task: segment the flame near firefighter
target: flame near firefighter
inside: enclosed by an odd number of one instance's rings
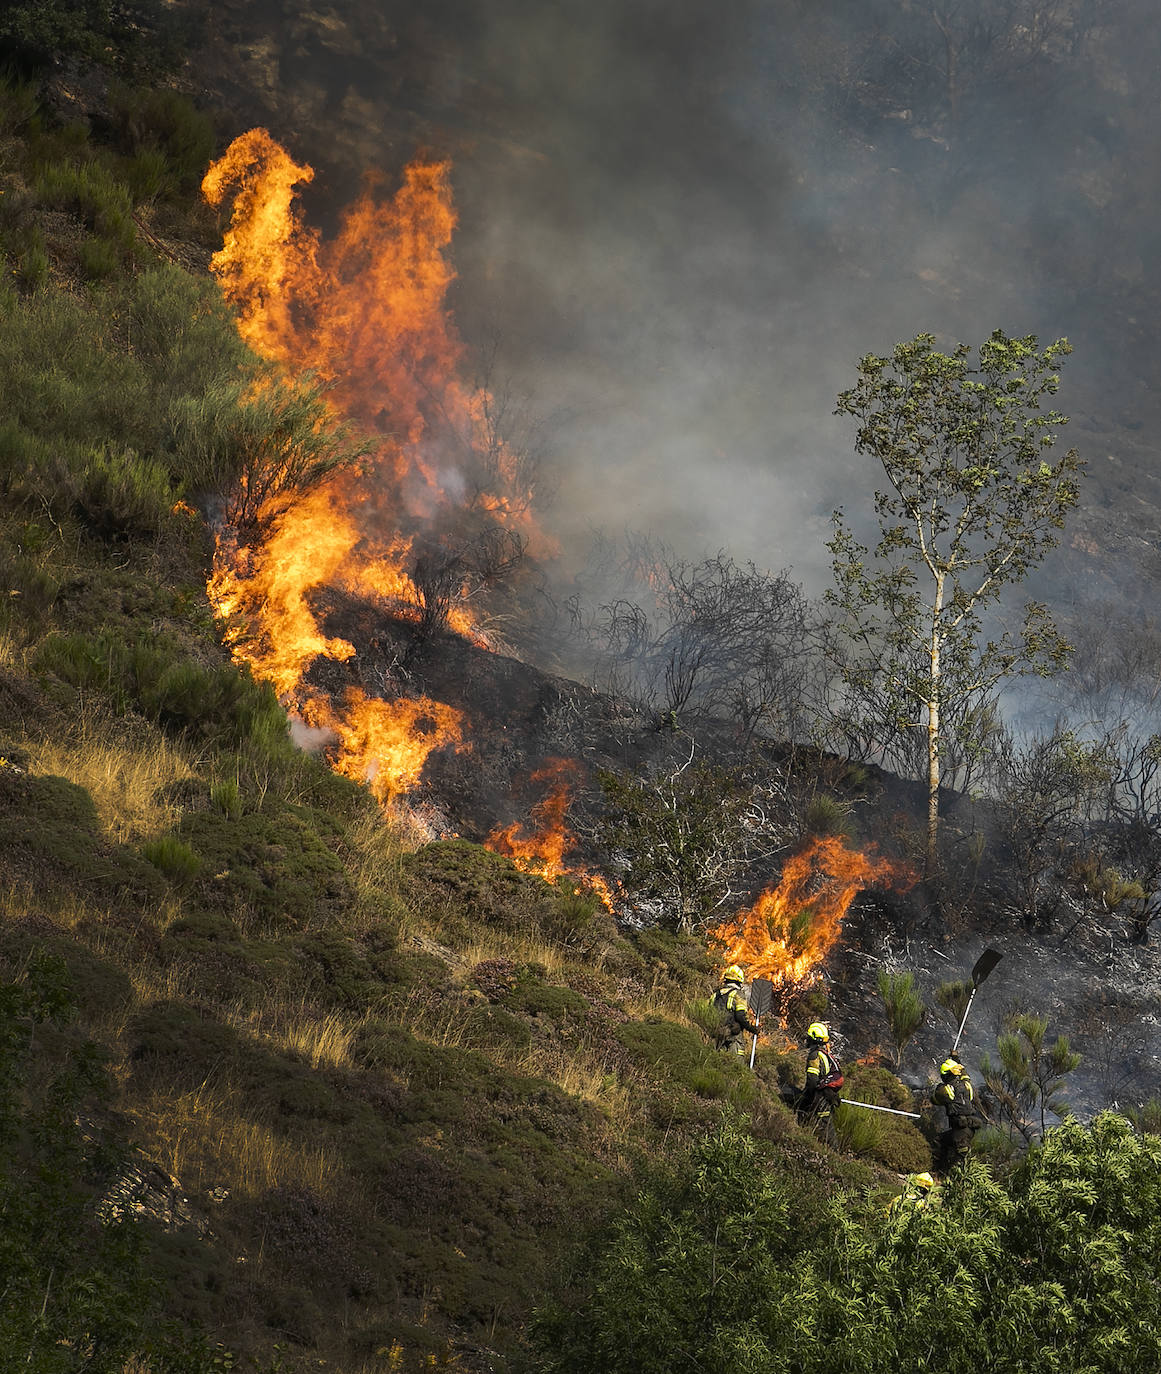
[[[819,837],[785,863],[780,883],[760,896],[753,906],[708,932],[724,963],[739,963],[746,969],[747,979],[766,978],[782,989],[809,984],[838,939],[843,921],[857,893],[868,886],[888,886],[904,891],[915,885],[918,876],[907,867],[849,849],[840,836]]]
[[[425,700],[378,701],[353,692],[340,709],[303,683],[316,659],[350,660],[357,647],[324,632],[311,605],[312,594],[329,587],[380,602],[391,615],[419,621],[423,600],[413,575],[419,538],[455,545],[496,527],[534,543],[527,469],[498,433],[495,404],[486,389],[466,385],[459,377],[465,353],[446,308],[446,294],[455,276],[447,254],[456,222],[446,161],[418,162],[408,167],[395,197],[380,200],[371,186],[347,212],[332,242],[304,224],[295,196],[314,171],[297,163],[261,128],[236,139],[203,180],[203,193],[215,207],[230,201],[231,221],[211,266],[238,316],[240,333],[258,354],[282,364],[294,378],[311,376],[326,384],[329,405],[371,438],[370,458],[301,496],[288,508],[259,510],[262,543],[246,545],[230,530],[220,536],[210,593],[236,657],[248,663],[309,726],[328,730],[336,743],[335,767],[368,782],[382,798],[396,797],[415,784],[430,750],[462,740],[462,719],[448,706]],[[449,627],[483,641],[463,607],[452,605]]]
[[[580,878],[593,889],[610,912],[614,910],[612,889],[602,876],[565,862],[565,855],[575,847],[575,839],[566,827],[565,820],[573,789],[578,781],[579,766],[574,760],[555,758],[531,775],[531,782],[547,784],[547,793],[530,811],[531,833],[524,834],[525,827],[519,821],[505,828],[494,830],[485,843],[486,847],[513,860],[518,868],[551,881],[564,874]]]

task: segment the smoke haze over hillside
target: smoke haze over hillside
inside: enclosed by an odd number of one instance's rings
[[[319,197],[377,163],[390,173],[421,144],[452,154],[458,210],[456,311],[467,339],[482,349],[498,338],[498,368],[549,422],[557,501],[549,519],[577,557],[591,527],[647,529],[689,555],[720,548],[772,568],[790,565],[813,592],[825,582],[830,510],[864,504],[876,474],[856,465],[850,426],[832,416],[835,392],[853,381],[857,357],[928,330],[944,345],[979,342],[992,328],[1073,340],[1059,402],[1075,422],[1065,434],[1095,469],[1080,522],[1102,548],[1129,507],[1149,526],[1159,493],[1137,487],[1147,460],[1121,426],[1138,427],[1152,415],[1153,213],[1160,145],[1145,110],[1157,87],[1154,42],[1133,0],[1091,10],[1079,1],[985,0],[963,9],[997,21],[991,33],[965,21],[955,90],[939,67],[942,39],[923,3],[739,3],[716,11],[694,4],[475,2],[384,16],[349,1],[324,21],[307,13],[287,21],[276,81],[305,83],[278,133],[324,163]],[[244,3],[232,17],[243,30],[258,8]]]

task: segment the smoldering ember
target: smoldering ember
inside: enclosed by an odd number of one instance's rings
[[[1142,0],[741,0],[721,13],[688,3],[287,5],[13,0],[0,15],[0,248],[7,268],[0,317],[0,894],[2,959],[0,1346],[31,1371],[664,1371],[884,1374],[941,1359],[948,1370],[1148,1371],[1161,1365],[1161,945],[1161,673],[1155,227],[1161,39]]]

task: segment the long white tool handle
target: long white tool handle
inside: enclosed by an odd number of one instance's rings
[[[859,1107],[899,1115],[916,1119],[921,1119],[920,1113],[909,1112],[893,1109],[849,1099],[843,1099],[841,1105]]]
[[[956,1051],[966,1023],[966,1021],[976,994],[977,988],[973,987],[962,1019],[952,1047],[952,1054]]]
[[[756,1032],[752,1037],[752,1042],[750,1054],[749,1067],[753,1070],[755,1062],[756,1045],[758,1036]],[[755,1025],[760,1027],[760,1016],[755,1018]]]

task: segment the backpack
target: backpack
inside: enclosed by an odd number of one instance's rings
[[[954,1129],[978,1128],[982,1123],[974,1101],[974,1093],[969,1083],[958,1077],[952,1087],[954,1101],[947,1106],[949,1125]]]
[[[712,999],[712,1006],[719,1013],[720,1024],[714,1036],[719,1042],[730,1038],[737,1030],[736,1012],[730,1005],[730,998],[733,992],[738,990],[737,985],[729,985],[719,988]]]
[[[841,1064],[837,1057],[829,1049],[822,1052],[829,1066],[829,1071],[825,1074],[820,1073],[819,1084],[819,1089],[832,1089],[836,1090],[842,1087],[844,1083],[844,1077]]]

